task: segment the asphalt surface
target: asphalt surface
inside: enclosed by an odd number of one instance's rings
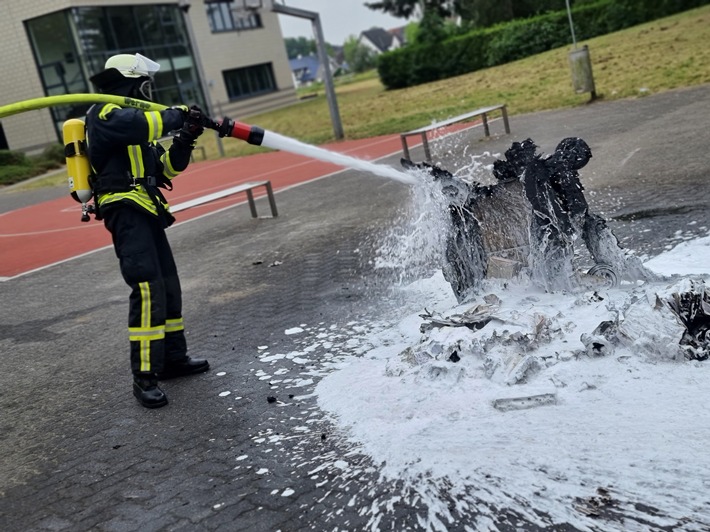
[[[171,403],[163,409],[145,410],[132,397],[125,328],[128,290],[121,279],[113,251],[108,249],[0,284],[0,531],[238,530],[243,531],[368,530],[422,530],[418,517],[427,511],[406,486],[380,480],[377,469],[347,444],[319,409],[312,392],[322,374],[291,356],[265,368],[263,351],[285,354],[304,351],[294,327],[327,328],[395,310],[396,302],[388,299],[390,280],[375,273],[371,260],[380,237],[396,218],[410,195],[406,185],[347,169],[339,174],[278,193],[279,218],[253,220],[244,205],[168,229],[182,279],[190,354],[210,359],[211,372],[163,384]],[[463,162],[463,151],[501,153],[513,142],[531,138],[548,154],[563,137],[580,136],[592,147],[593,158],[580,174],[591,207],[606,217],[623,246],[650,257],[686,238],[707,235],[710,224],[710,85],[629,100],[591,103],[576,108],[511,117],[511,135],[503,135],[500,121],[490,124],[495,137],[483,140],[477,127],[446,141],[438,160],[452,171]],[[17,205],[66,191],[0,192],[0,201]],[[513,513],[500,508],[500,530],[536,530],[518,521]],[[465,531],[471,509],[454,511],[457,518],[447,529]],[[600,519],[598,530],[611,530],[620,525]],[[442,493],[440,497],[455,509],[454,495]],[[399,154],[380,162],[398,166]]]

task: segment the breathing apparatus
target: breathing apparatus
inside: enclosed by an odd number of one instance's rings
[[[85,123],[78,119],[69,119],[63,123],[63,137],[68,177],[68,183],[71,197],[82,204],[82,213],[81,220],[85,222],[90,220],[89,213],[96,213],[95,206],[88,203],[93,198],[93,192],[90,182],[91,171],[86,146]]]

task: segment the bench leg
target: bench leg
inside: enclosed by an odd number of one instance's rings
[[[486,113],[484,113],[480,116],[482,116],[482,120],[484,128],[484,133],[486,137],[490,136],[490,131],[487,117]]]
[[[502,108],[502,113],[504,124],[506,134],[510,134],[510,129],[508,116],[506,107],[505,104]]]
[[[431,163],[432,159],[428,141],[427,133],[426,132],[422,132],[421,134],[423,147],[424,147],[425,159],[427,162]]]
[[[258,216],[257,212],[253,195],[252,189],[247,189],[246,192],[247,197],[252,216],[253,218],[257,218]]]
[[[401,136],[401,141],[403,153],[403,155],[406,160],[410,160],[410,156],[407,141],[407,137],[404,135]]]
[[[271,183],[268,181],[265,185],[270,206],[272,215],[273,217],[277,217],[278,215],[275,200]]]

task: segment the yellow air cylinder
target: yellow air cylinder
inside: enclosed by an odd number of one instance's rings
[[[92,190],[89,182],[90,166],[88,156],[86,152],[85,133],[85,125],[83,121],[78,119],[69,119],[63,123],[63,141],[65,146],[65,150],[69,187],[71,196],[77,201],[83,204],[87,203],[92,197]]]

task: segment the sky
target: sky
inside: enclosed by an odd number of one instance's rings
[[[686,241],[642,263],[657,279],[622,283],[615,287],[581,283],[578,290],[544,291],[524,279],[486,279],[476,296],[460,304],[438,268],[405,282],[395,282],[372,309],[345,322],[295,323],[283,332],[293,338],[298,348],[290,353],[271,349],[266,341],[255,355],[254,377],[267,382],[283,413],[304,421],[290,433],[258,434],[254,449],[236,459],[269,475],[257,458],[259,452],[274,452],[287,440],[304,455],[289,457],[311,480],[330,484],[328,492],[369,519],[367,530],[375,531],[386,513],[403,499],[418,509],[417,518],[422,530],[493,531],[500,509],[509,509],[525,521],[543,527],[564,523],[585,531],[648,531],[660,526],[677,531],[710,530],[710,452],[710,407],[707,399],[710,363],[686,359],[678,345],[685,329],[667,305],[674,297],[702,294],[710,277],[710,236]],[[398,264],[405,270],[437,245],[436,205],[413,193],[410,208],[371,258],[379,269]],[[338,451],[306,459],[321,431],[339,443]],[[399,488],[372,499],[373,485],[388,481],[399,482]],[[295,495],[291,486],[274,487],[273,497]],[[596,515],[600,510],[617,516],[610,522]],[[488,322],[477,329],[457,325]],[[600,324],[616,324],[603,335]],[[451,498],[460,515],[452,515]],[[229,400],[230,389],[219,394]],[[338,474],[321,476],[324,469]]]
[[[366,0],[275,0],[279,3],[285,3],[286,6],[319,13],[325,41],[333,45],[341,45],[352,35],[357,37],[360,33],[373,27],[388,29],[405,26],[409,21],[392,17],[380,11],[375,11],[365,7]],[[280,23],[284,37],[298,37],[302,36],[310,39],[314,38],[312,27],[310,20],[284,15],[279,15]]]

